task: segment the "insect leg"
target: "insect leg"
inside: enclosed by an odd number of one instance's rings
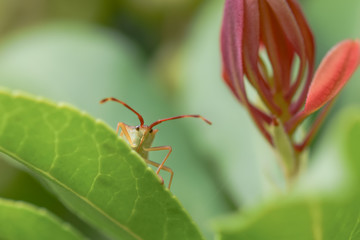
[[[172,181],[174,173],[171,168],[164,166],[163,165],[162,169],[170,173],[170,175],[171,173],[168,187],[170,190],[170,188]],[[146,163],[150,164],[156,167],[158,167],[161,165],[153,161],[146,159],[145,158]],[[162,176],[158,175],[160,177]],[[161,177],[162,180],[163,182],[163,180]]]
[[[126,128],[124,123],[123,122],[119,122],[117,126],[117,128],[116,132],[118,135],[120,127],[121,129],[121,131],[120,136],[125,135],[125,136],[129,143],[132,148],[133,146],[133,148],[137,146],[135,145],[134,145],[128,132]]]
[[[155,151],[168,150],[168,152],[161,164],[159,165],[157,170],[156,173],[157,174],[159,175],[159,173],[161,169],[165,169],[164,166],[165,163],[169,156],[172,151],[172,148],[169,146],[160,146],[158,147],[144,148],[145,151]],[[171,182],[172,179],[170,179],[170,184],[169,184],[170,186]],[[170,177],[172,178],[172,176]]]

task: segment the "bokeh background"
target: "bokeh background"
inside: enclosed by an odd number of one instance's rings
[[[166,165],[172,168],[175,174],[171,191],[176,195],[207,237],[212,238],[211,222],[215,218],[262,203],[273,194],[273,187],[269,182],[270,172],[276,171],[276,162],[274,154],[252,123],[244,110],[234,98],[221,79],[220,69],[219,34],[224,0],[78,0],[74,1],[54,0],[0,0],[0,87],[24,91],[60,102],[68,102],[115,127],[119,120],[134,126],[138,124],[136,116],[120,105],[113,103],[99,104],[100,99],[111,96],[121,99],[141,113],[147,123],[163,118],[184,114],[200,114],[212,121],[213,125],[209,126],[196,119],[185,119],[161,124],[154,145],[169,145],[173,147],[173,151]],[[343,39],[360,37],[360,1],[356,0],[302,0],[302,5],[316,38],[317,48],[317,64],[333,45]],[[101,239],[99,235],[66,210],[64,206],[36,180],[25,172],[18,170],[0,159],[0,197],[24,200],[47,208],[65,220],[79,226],[91,239]],[[328,119],[332,118],[343,106],[360,104],[360,70],[353,78],[342,93]],[[318,151],[316,147],[327,127],[326,122],[312,147],[309,160]],[[160,162],[166,154],[160,152],[150,154],[150,159]],[[164,174],[165,182],[169,178]]]

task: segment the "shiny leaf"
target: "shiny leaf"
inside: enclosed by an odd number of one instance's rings
[[[64,104],[54,104],[44,99],[1,91],[0,96],[0,151],[10,157],[13,163],[25,167],[31,172],[42,179],[69,208],[97,228],[116,239],[202,239],[198,230],[180,204],[164,186],[160,184],[160,180],[151,169],[147,167],[142,158],[137,154],[121,139],[116,136],[115,132],[100,121],[96,121],[88,115]]]

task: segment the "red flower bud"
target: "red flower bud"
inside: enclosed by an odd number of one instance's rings
[[[224,80],[238,100],[246,107],[257,126],[268,141],[272,144],[273,140],[268,126],[280,121],[291,138],[296,128],[306,117],[332,100],[339,92],[359,65],[360,57],[360,45],[359,41],[348,40],[341,43],[332,50],[324,59],[314,77],[314,66],[315,46],[313,36],[299,5],[296,0],[226,0],[221,33],[221,46]],[[254,88],[263,104],[260,108],[257,102],[249,100],[247,92],[249,86]],[[330,106],[328,106],[315,125],[316,130],[310,128],[309,135],[303,147],[307,144],[322,121]]]

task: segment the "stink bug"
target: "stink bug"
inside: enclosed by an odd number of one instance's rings
[[[173,177],[173,171],[169,168],[164,165],[169,156],[173,149],[169,146],[165,146],[153,147],[151,146],[158,129],[153,129],[153,127],[163,122],[176,119],[183,118],[199,118],[203,120],[210,125],[213,124],[203,117],[199,115],[182,115],[174,117],[163,119],[158,120],[154,122],[148,126],[144,125],[144,121],[142,116],[132,108],[124,102],[115,98],[109,97],[111,98],[106,98],[100,101],[100,103],[104,103],[108,101],[113,101],[117,102],[121,104],[133,112],[137,115],[141,125],[135,126],[131,126],[122,122],[118,122],[116,131],[118,135],[121,128],[120,138],[121,137],[127,141],[133,150],[134,150],[141,156],[142,156],[146,163],[150,164],[157,167],[156,173],[160,178],[163,181],[162,177],[159,174],[160,170],[162,169],[170,173],[170,178],[168,188],[170,189]],[[161,150],[167,150],[168,152],[163,161],[159,164],[155,162],[148,159],[148,153],[151,151],[159,151]]]

